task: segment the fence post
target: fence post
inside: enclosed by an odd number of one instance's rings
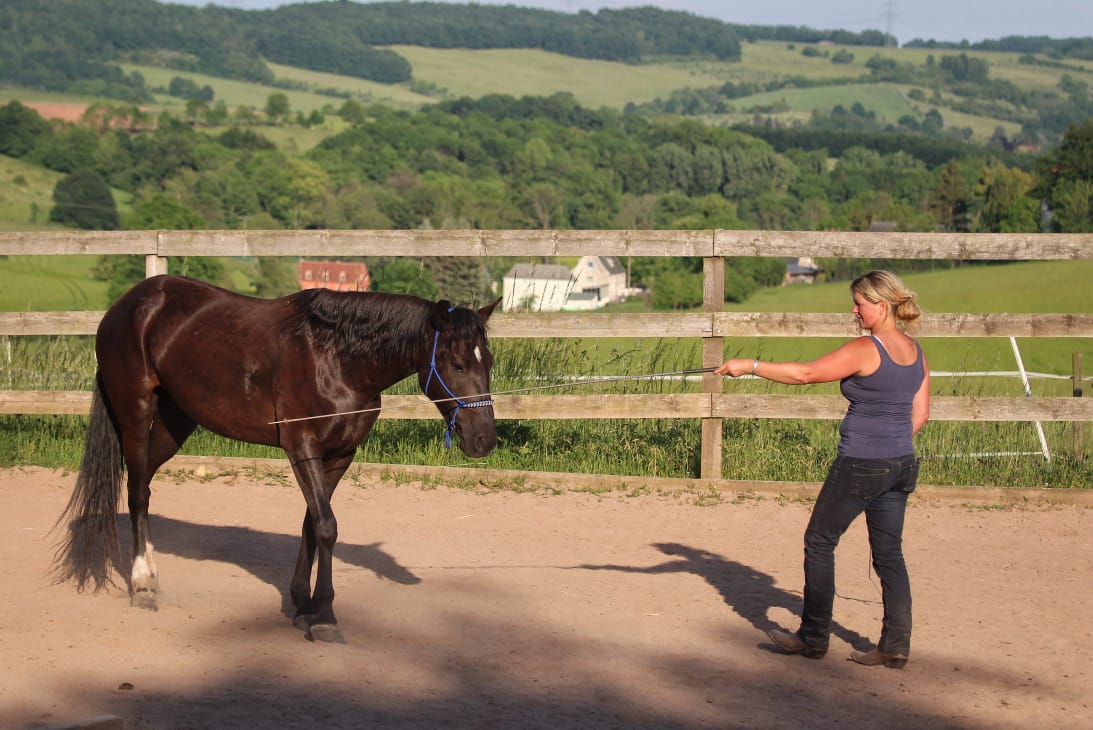
[[[1011,336],[1009,340],[1015,356],[1015,360],[1021,377],[1026,397],[1031,398],[1032,393],[1027,373],[1024,366],[1022,357],[1015,337]],[[1035,425],[1041,446],[1041,451],[1046,461],[1050,461],[1051,457],[1046,438],[1041,422],[1035,421]]]
[[[167,257],[163,257],[152,254],[146,256],[145,268],[146,272],[146,278],[150,278],[159,274],[166,274],[168,271],[168,261]]]
[[[1083,378],[1082,371],[1083,359],[1081,351],[1077,351],[1072,354],[1072,368],[1073,396],[1081,398],[1083,394]],[[1074,431],[1074,456],[1079,459],[1083,458],[1084,452],[1085,424],[1079,421],[1073,423]]]
[[[704,479],[722,479],[722,446],[723,424],[721,418],[703,418],[701,424],[701,451],[700,476]],[[703,311],[713,314],[724,310],[725,259],[720,257],[706,257],[703,261]],[[702,367],[711,367],[720,365],[724,357],[724,337],[708,336],[703,339],[702,356]],[[720,394],[723,390],[723,379],[719,376],[708,373],[703,376],[703,392]]]

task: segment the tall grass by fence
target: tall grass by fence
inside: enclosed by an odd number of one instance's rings
[[[498,313],[491,321],[491,335],[502,349],[506,339],[549,340],[564,338],[694,338],[699,344],[699,365],[709,367],[722,362],[726,337],[849,337],[857,334],[845,315],[723,312],[725,256],[748,256],[990,260],[1093,259],[1093,234],[1057,235],[716,231],[169,231],[0,233],[0,254],[140,254],[146,256],[148,275],[166,271],[166,259],[177,256],[568,256],[594,255],[702,257],[704,264],[704,304],[702,312],[619,314],[585,313]],[[832,421],[841,417],[846,405],[838,394],[735,389],[728,393],[721,378],[705,376],[699,390],[600,394],[504,394],[495,397],[497,417],[515,428],[521,421],[609,420],[634,426],[643,421],[684,421],[698,432],[692,471],[702,479],[722,479],[726,425],[737,431],[754,419]],[[941,422],[1080,424],[1093,419],[1088,399],[1059,396],[1029,398],[963,395],[934,397],[931,420]],[[925,316],[920,336],[934,338],[993,337],[1093,337],[1093,313],[977,314],[954,312]],[[0,335],[93,334],[102,312],[0,313]],[[41,389],[0,391],[0,414],[85,414],[90,399],[87,391]],[[384,419],[434,419],[433,409],[421,396],[395,395],[385,399]]]

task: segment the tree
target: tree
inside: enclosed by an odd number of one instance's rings
[[[60,172],[70,173],[78,169],[92,169],[96,160],[98,143],[98,139],[94,132],[84,126],[70,125],[64,129],[41,139],[32,156],[48,169]]]
[[[276,92],[268,96],[266,105],[264,111],[267,118],[271,123],[275,123],[283,118],[287,118],[290,112],[290,103],[288,97],[284,93]]]
[[[940,180],[934,191],[931,205],[937,221],[945,230],[954,231],[966,231],[968,227],[969,197],[968,185],[965,180],[963,171],[959,163],[954,160],[947,164],[942,171]]]
[[[703,286],[701,274],[691,272],[683,268],[675,259],[670,260],[675,266],[667,262],[658,269],[652,286],[654,308],[659,309],[684,309],[700,306],[703,301]]]
[[[140,200],[134,207],[133,211],[125,219],[125,228],[131,230],[191,230],[206,228],[205,219],[166,193],[156,193],[151,196]]]
[[[26,107],[17,101],[12,101],[0,108],[0,154],[18,158],[27,155],[36,145],[38,140],[49,135],[51,131],[50,125],[34,110]]]
[[[254,283],[257,295],[262,297],[271,298],[285,295],[297,291],[299,287],[296,277],[295,268],[290,259],[283,257],[258,257]]]
[[[1088,191],[1093,184],[1093,120],[1088,120],[1080,125],[1073,125],[1067,129],[1062,140],[1055,150],[1040,161],[1038,168],[1040,182],[1038,189],[1040,196],[1048,200],[1054,214],[1053,226],[1058,230],[1071,232],[1093,230],[1089,222],[1089,212],[1093,206],[1093,200]]]
[[[1032,176],[1018,169],[1009,168],[1002,165],[988,165],[983,168],[980,180],[974,191],[982,201],[977,226],[978,231],[1011,233],[1039,231],[1039,203],[1028,195],[1034,184]]]
[[[1053,223],[1056,229],[1062,232],[1082,232],[1093,231],[1093,180],[1073,179],[1063,181],[1055,186],[1054,195],[1052,202],[1053,212]]]
[[[103,255],[90,272],[92,279],[109,282],[107,293],[108,301],[114,301],[135,284],[145,277],[145,264],[144,257],[139,255],[125,255],[121,256]]]
[[[381,292],[409,294],[432,300],[437,297],[437,289],[432,280],[428,270],[421,261],[404,258],[382,258],[369,262],[369,270],[372,276],[372,289]]]
[[[91,170],[83,169],[74,172],[59,181],[54,188],[53,195],[54,206],[50,213],[50,221],[87,230],[117,230],[120,224],[117,207],[109,187],[104,179],[97,173]]]

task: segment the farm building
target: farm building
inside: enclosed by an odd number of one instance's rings
[[[300,289],[325,288],[340,291],[366,291],[370,289],[371,278],[366,264],[353,262],[323,261],[300,260],[297,265],[297,280]]]
[[[612,256],[583,256],[572,270],[556,264],[518,264],[512,267],[504,278],[504,290],[503,307],[504,311],[521,310],[546,311],[587,311],[600,308],[608,303],[622,300],[628,294],[626,270],[617,258]]]
[[[814,283],[820,271],[819,267],[811,257],[792,257],[786,259],[787,268],[783,283],[785,285],[796,283],[805,283],[809,284]]]
[[[627,279],[626,270],[616,256],[583,256],[573,270],[573,276],[575,280],[575,291],[592,297],[594,303],[591,308],[599,308],[610,302],[622,301],[626,293]]]
[[[573,289],[574,281],[572,272],[564,266],[555,264],[515,264],[504,277],[502,311],[561,311]]]

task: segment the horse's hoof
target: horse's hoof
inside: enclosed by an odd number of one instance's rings
[[[317,616],[314,614],[298,614],[293,619],[293,626],[299,630],[306,632],[310,630],[312,623]]]
[[[157,593],[153,591],[143,590],[133,591],[131,598],[131,606],[153,611],[158,611],[158,604]]]
[[[305,637],[309,640],[328,643],[346,644],[345,640],[341,632],[336,625],[330,624],[312,624]]]

